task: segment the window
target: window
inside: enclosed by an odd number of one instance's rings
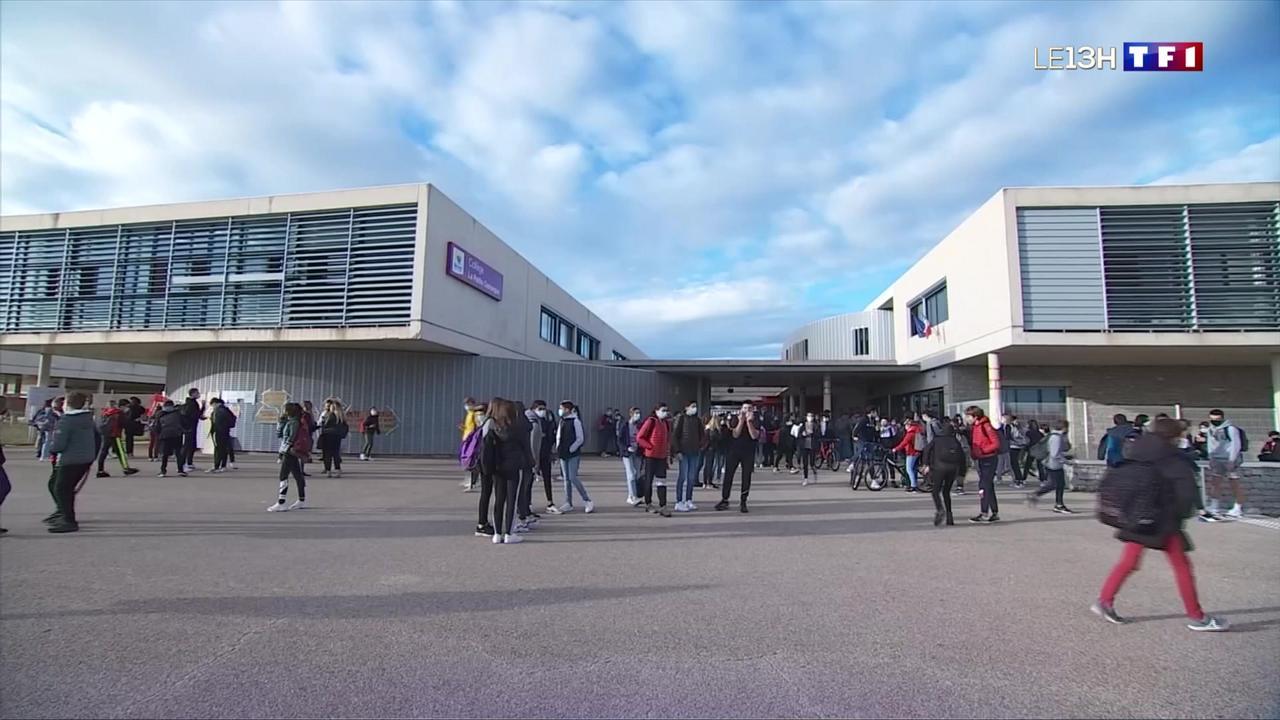
[[[599,355],[599,341],[588,334],[579,330],[577,337],[577,354],[582,357],[589,360],[597,360]]]
[[[566,350],[573,351],[574,348],[575,326],[563,319],[559,319],[559,326],[557,342],[560,347]]]
[[[559,322],[559,318],[553,313],[545,308],[542,308],[540,319],[540,338],[546,342],[556,343]]]
[[[922,335],[923,329],[926,324],[930,327],[936,327],[949,319],[949,309],[945,282],[908,306],[911,319],[911,335],[916,336]]]
[[[627,361],[628,358],[615,350],[612,353],[612,359],[615,361]]]
[[[1024,427],[1027,420],[1036,419],[1043,428],[1046,424],[1066,418],[1066,387],[1004,387],[1000,393],[1004,412],[1017,416]]]
[[[870,354],[869,337],[869,328],[855,328],[853,331],[853,342],[854,346],[853,353],[854,356],[865,356]]]

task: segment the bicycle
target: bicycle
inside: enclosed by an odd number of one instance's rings
[[[815,469],[825,468],[834,471],[838,471],[840,463],[837,453],[837,440],[833,439],[822,439],[815,459]]]
[[[893,453],[888,452],[882,447],[874,445],[860,448],[855,459],[850,468],[850,487],[855,491],[861,486],[865,486],[869,491],[877,492],[896,483],[895,475],[906,477],[903,465],[897,461]]]

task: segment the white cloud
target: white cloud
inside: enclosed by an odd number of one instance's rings
[[[1151,184],[1173,184],[1258,181],[1280,181],[1280,136],[1275,136],[1261,142],[1249,145],[1233,155],[1216,159],[1203,165],[1182,172],[1164,176],[1156,180]]]

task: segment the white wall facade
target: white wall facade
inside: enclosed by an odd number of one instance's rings
[[[895,359],[893,313],[880,310],[868,310],[825,318],[806,325],[791,333],[785,340],[782,359],[787,359],[788,350],[807,342],[808,356],[802,359],[793,355],[790,359],[845,361],[865,360],[870,361],[891,362]],[[855,355],[854,331],[861,328],[867,329],[869,354]]]

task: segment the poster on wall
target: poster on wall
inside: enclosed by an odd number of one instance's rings
[[[232,438],[238,437],[237,431],[240,418],[245,417],[245,411],[248,406],[252,406],[256,401],[256,391],[251,390],[247,391],[223,391],[217,395],[227,406],[237,418],[237,427],[232,427],[230,433]]]
[[[283,412],[284,405],[289,402],[291,397],[288,392],[281,390],[267,390],[262,393],[261,401],[253,419],[256,423],[273,425],[277,424]]]

